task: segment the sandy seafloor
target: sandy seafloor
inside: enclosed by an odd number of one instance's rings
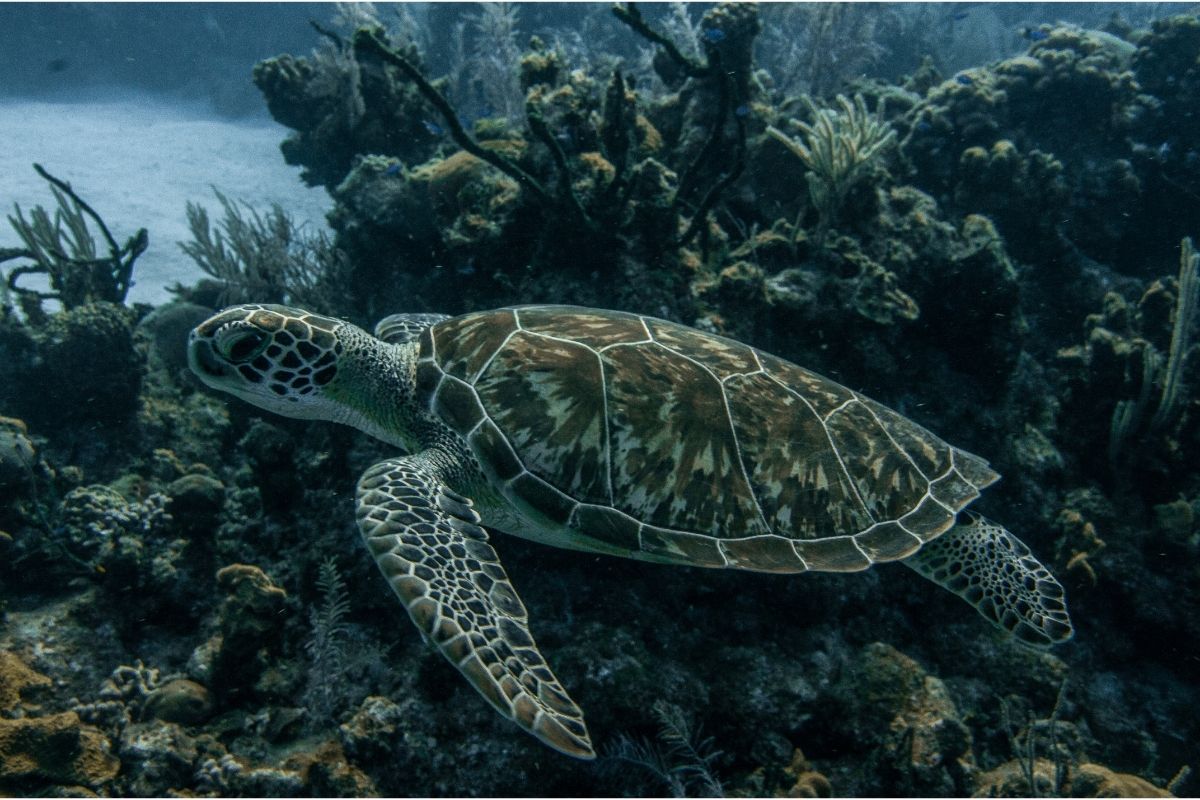
[[[89,100],[44,101],[5,99],[0,102],[0,204],[7,217],[17,202],[24,211],[39,204],[53,210],[54,200],[47,183],[31,168],[34,161],[71,185],[100,215],[121,244],[141,226],[149,231],[149,247],[136,263],[129,302],[161,303],[169,298],[166,287],[177,282],[192,283],[201,272],[180,250],[177,243],[190,239],[185,210],[188,200],[205,204],[214,223],[223,216],[212,188],[264,211],[273,202],[281,203],[297,222],[323,228],[331,202],[324,190],[303,185],[298,170],[285,164],[278,148],[288,130],[266,119],[222,120],[198,106],[181,106],[159,98],[128,96]],[[18,238],[5,219],[0,222],[0,247],[20,245]]]

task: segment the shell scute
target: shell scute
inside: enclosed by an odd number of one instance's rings
[[[883,405],[865,398],[860,398],[861,402],[871,411],[895,442],[910,458],[927,479],[931,480],[944,473],[950,466],[950,447],[924,428]]]
[[[508,484],[513,493],[551,521],[565,525],[578,503],[550,484],[527,471]]]
[[[965,479],[955,470],[951,470],[949,473],[931,482],[929,489],[930,494],[939,501],[950,508],[956,510],[963,508],[979,496],[978,488],[973,484]]]
[[[868,530],[858,534],[854,538],[860,548],[865,551],[873,562],[888,561],[905,558],[918,550],[923,543],[921,539],[907,531],[896,522],[885,522],[874,526]]]
[[[589,536],[621,549],[635,552],[640,549],[639,529],[641,524],[626,515],[608,507],[593,505],[582,505],[576,510],[573,522],[573,527]]]
[[[639,342],[647,339],[646,329],[638,316],[564,306],[547,306],[543,307],[526,307],[519,309],[520,327],[528,331],[571,340],[595,348],[608,345]]]
[[[486,454],[485,465],[499,482],[510,481],[522,472],[524,468],[511,445],[491,420],[485,420],[468,438],[468,442],[476,452]]]
[[[803,396],[813,407],[816,413],[823,419],[836,409],[854,398],[854,393],[845,387],[816,373],[769,354],[758,352],[759,359],[764,369],[784,384]]]
[[[730,565],[758,571],[784,573],[793,573],[805,571],[808,567],[800,559],[790,539],[774,535],[764,535],[741,539],[719,541],[720,548]]]
[[[895,445],[871,412],[861,403],[855,400],[846,404],[826,418],[825,425],[847,471],[853,478],[860,497],[875,521],[896,519],[911,510],[925,491],[929,483],[903,451]]]
[[[461,435],[466,435],[485,415],[475,391],[468,384],[454,377],[446,376],[442,380],[434,396],[432,406],[435,412],[453,429]]]
[[[768,533],[749,485],[743,476],[735,438],[720,382],[706,369],[655,343],[607,350],[602,353],[607,384],[614,506],[647,524],[720,537],[733,537]]]
[[[714,538],[685,532],[666,530],[652,526],[645,526],[641,531],[642,551],[652,555],[698,566],[725,567],[727,563],[720,550],[719,541]]]
[[[527,470],[552,483],[580,501],[610,503],[604,385],[598,353],[583,345],[522,331],[515,333],[495,356],[475,386],[495,425],[504,433]]]
[[[798,554],[812,571],[846,572],[861,571],[871,566],[872,562],[855,544],[851,536],[840,536],[808,541],[800,540],[793,543]]]
[[[499,349],[506,338],[517,329],[516,317],[511,310],[474,313],[454,318],[435,324],[430,330],[438,364],[447,374],[472,384],[477,375]]]
[[[926,495],[914,509],[899,520],[900,524],[923,541],[928,541],[949,529],[954,523],[956,515],[948,510],[931,496]]]
[[[725,384],[744,465],[767,521],[773,530],[796,538],[815,539],[864,529],[871,524],[831,444],[821,421],[794,391],[790,391],[771,377],[762,373],[732,377]]]
[[[674,352],[702,364],[723,380],[734,374],[756,372],[760,368],[751,347],[723,337],[705,334],[699,331],[663,321],[652,319],[645,322],[656,342]]]

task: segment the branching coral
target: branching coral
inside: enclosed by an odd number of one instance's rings
[[[269,212],[261,214],[246,204],[240,204],[213,190],[225,212],[223,220],[212,226],[206,209],[198,204],[188,202],[187,216],[193,239],[179,244],[181,248],[206,273],[222,283],[225,289],[220,302],[289,302],[322,311],[333,312],[329,298],[345,265],[343,257],[326,235],[305,233],[279,204],[273,204]]]
[[[893,12],[886,7],[852,3],[818,2],[763,4],[763,15],[767,22],[763,39],[758,49],[759,62],[771,75],[780,95],[804,92],[820,97],[828,97],[864,71],[887,52],[878,42],[877,29],[885,16]]]
[[[549,206],[552,197],[539,181],[516,164],[497,153],[482,147],[467,133],[457,113],[445,98],[424,76],[415,64],[381,38],[380,31],[363,28],[355,33],[354,44],[356,54],[371,53],[397,68],[414,83],[424,98],[438,111],[455,142],[464,150],[485,161],[516,180],[540,202]]]
[[[638,766],[664,782],[673,797],[687,797],[691,791],[702,797],[725,797],[724,788],[714,770],[714,763],[723,753],[713,747],[713,737],[700,738],[699,729],[694,729],[681,708],[662,699],[652,706],[652,712],[659,723],[658,742],[621,735],[607,754],[609,758]]]
[[[895,132],[882,116],[882,107],[873,115],[867,112],[865,101],[861,95],[856,95],[853,102],[838,94],[837,101],[841,111],[829,108],[819,109],[807,95],[804,99],[813,118],[812,124],[792,120],[804,137],[803,141],[791,137],[773,126],[768,127],[767,132],[782,143],[811,170],[806,176],[810,197],[819,214],[817,240],[821,240],[833,222],[848,192],[895,139]]]
[[[1146,343],[1141,350],[1141,378],[1137,398],[1120,400],[1114,408],[1110,427],[1109,458],[1114,467],[1123,448],[1141,426],[1149,406],[1152,387],[1157,383],[1162,387],[1157,407],[1150,421],[1150,431],[1163,432],[1178,418],[1182,403],[1182,376],[1183,366],[1189,347],[1197,306],[1200,302],[1200,254],[1196,254],[1191,238],[1184,238],[1181,243],[1181,256],[1171,338],[1165,368],[1161,354]]]
[[[480,4],[481,11],[470,19],[475,35],[475,51],[471,63],[473,67],[473,80],[484,100],[486,107],[512,124],[518,122],[524,107],[524,95],[518,80],[519,72],[520,48],[517,42],[518,9],[515,5],[505,2],[485,2]]]
[[[713,108],[705,108],[709,118],[703,143],[682,173],[671,203],[674,210],[696,193],[700,174],[716,172],[714,180],[700,198],[687,229],[674,244],[685,247],[703,229],[709,214],[725,191],[740,177],[745,168],[746,138],[745,118],[749,113],[749,78],[753,40],[761,28],[756,9],[749,5],[723,4],[707,13],[700,24],[706,33],[701,37],[706,59],[702,62],[686,53],[670,38],[653,29],[643,18],[634,4],[613,6],[614,15],[638,34],[659,47],[669,63],[712,95]],[[734,129],[731,137],[726,129],[732,124]]]
[[[307,698],[315,717],[322,721],[328,720],[333,714],[338,693],[338,677],[343,671],[345,642],[348,632],[344,619],[350,608],[345,586],[332,557],[321,562],[317,584],[322,596],[321,606],[310,611],[311,637],[304,646],[311,660]]]
[[[6,287],[23,300],[26,314],[36,313],[42,299],[58,300],[66,310],[98,300],[122,304],[131,285],[134,262],[148,246],[148,231],[140,229],[122,245],[118,245],[109,229],[97,212],[77,195],[68,183],[53,176],[37,163],[33,168],[49,183],[57,204],[53,216],[40,205],[33,208],[27,218],[18,205],[8,219],[25,247],[0,249],[0,262],[26,258],[34,263],[20,265],[9,271],[6,280]],[[40,274],[48,277],[52,291],[46,292],[17,285],[23,276]],[[88,223],[89,218],[94,222],[109,251],[103,256]]]

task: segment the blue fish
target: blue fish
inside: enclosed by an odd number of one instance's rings
[[[434,136],[440,136],[445,132],[440,126],[433,122],[428,120],[422,120],[422,124],[428,133]]]
[[[734,111],[735,115],[740,118],[744,118],[750,115],[751,110],[748,104],[742,104],[737,107]]]
[[[396,176],[400,174],[402,169],[402,165],[398,162],[390,164],[385,170],[384,173],[389,176]]]
[[[929,122],[922,120],[915,126],[918,131],[923,132],[927,132],[932,130],[932,126]]]
[[[964,86],[968,86],[973,85],[974,81],[971,77],[965,74],[960,74],[955,76],[955,81],[959,84]]]
[[[716,28],[709,28],[704,30],[702,34],[706,41],[712,44],[717,44],[721,42],[727,37],[723,30]]]
[[[969,11],[960,11],[953,14],[951,18],[954,21],[961,21],[965,19],[969,16]]]
[[[1025,37],[1034,42],[1046,40],[1049,36],[1048,32],[1038,29],[1026,28],[1024,32]]]

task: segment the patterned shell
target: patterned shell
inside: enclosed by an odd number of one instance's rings
[[[876,562],[902,559],[952,526],[956,514],[999,476],[980,458],[950,446],[908,419],[822,376],[735,341],[662,320],[627,313],[563,306],[530,306],[469,314],[437,323],[422,336],[417,380],[428,406],[469,443],[492,483],[517,507],[554,527],[566,525],[575,544],[659,561],[780,572],[861,570]]]

